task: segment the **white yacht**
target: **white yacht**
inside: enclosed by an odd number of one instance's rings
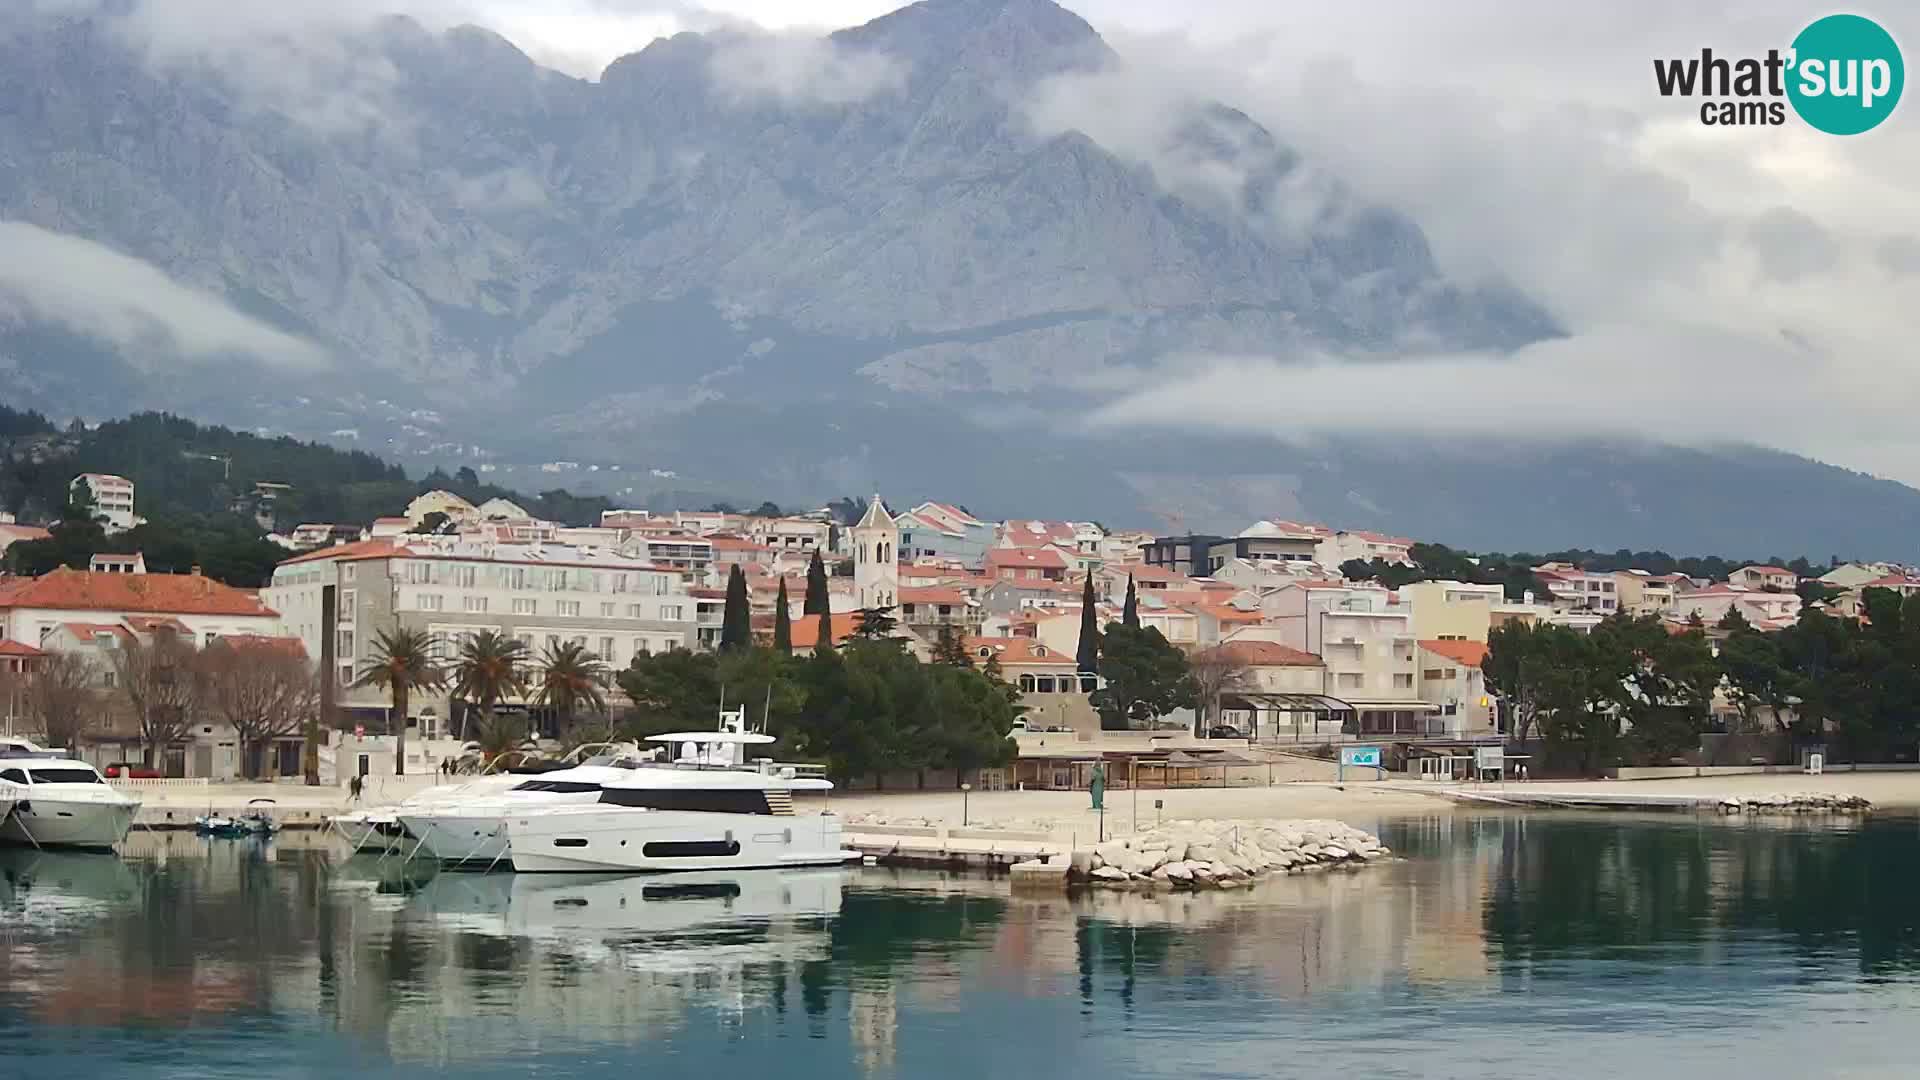
[[[506,865],[507,839],[504,823],[506,816],[528,807],[594,803],[600,798],[604,785],[630,773],[633,763],[624,759],[595,759],[587,764],[537,774],[512,776],[516,784],[451,794],[446,801],[399,808],[395,814],[407,853],[417,852],[448,867],[489,867]]]
[[[648,872],[834,866],[857,860],[860,854],[841,848],[841,819],[829,813],[795,815],[794,794],[832,790],[828,780],[796,777],[792,768],[749,768],[740,764],[745,745],[775,741],[763,734],[726,730],[707,733],[673,733],[652,739],[683,747],[673,766],[637,768],[606,784],[595,805],[531,806],[514,811],[504,820],[508,855],[516,872]]]
[[[127,836],[142,800],[107,785],[97,769],[85,761],[61,757],[0,757],[0,792],[0,800],[11,798],[14,806],[0,820],[0,842],[42,847],[111,848]]]

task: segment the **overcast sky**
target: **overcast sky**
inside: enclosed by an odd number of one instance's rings
[[[1444,269],[1460,281],[1509,281],[1551,309],[1571,336],[1508,356],[1412,356],[1355,366],[1331,355],[1318,365],[1264,356],[1181,356],[1121,387],[1093,423],[1176,424],[1203,422],[1266,432],[1282,412],[1300,434],[1365,425],[1458,433],[1627,434],[1698,443],[1755,440],[1920,486],[1920,101],[1907,100],[1880,130],[1846,139],[1801,127],[1704,128],[1694,105],[1655,94],[1651,60],[1713,49],[1736,57],[1787,46],[1801,27],[1828,9],[1790,2],[1527,4],[1481,0],[1328,4],[1263,0],[1068,0],[1127,60],[1127,70],[1048,87],[1031,106],[1037,126],[1080,129],[1113,151],[1159,169],[1157,128],[1174,103],[1210,97],[1240,107],[1361,194],[1404,210],[1422,224]],[[209,37],[244,39],[253,21],[404,10],[435,26],[470,20],[499,30],[541,61],[592,79],[607,62],[672,31],[743,22],[798,37],[864,21],[898,5],[881,0],[345,0],[310,6],[215,0],[139,0],[147,16],[186,47],[206,49]],[[1850,9],[1876,18],[1920,60],[1920,8],[1879,1]]]

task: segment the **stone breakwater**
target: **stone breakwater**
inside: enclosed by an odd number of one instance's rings
[[[1855,795],[1818,792],[1800,792],[1744,797],[1725,797],[1717,804],[1723,814],[1814,814],[1819,813],[1864,814],[1871,811],[1873,805],[1866,798]]]
[[[1072,879],[1109,887],[1228,888],[1243,886],[1263,876],[1357,867],[1392,854],[1375,836],[1336,820],[1273,820],[1227,821],[1168,821],[1155,829],[1071,852],[1069,871]]]

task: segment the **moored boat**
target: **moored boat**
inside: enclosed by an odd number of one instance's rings
[[[125,838],[142,803],[140,799],[109,786],[94,766],[78,759],[34,756],[0,758],[0,783],[13,801],[10,812],[0,817],[0,842],[38,847],[111,848]]]

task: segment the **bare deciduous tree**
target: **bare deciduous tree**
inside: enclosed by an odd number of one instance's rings
[[[197,651],[177,633],[159,628],[146,640],[133,636],[125,637],[111,655],[120,695],[139,727],[146,763],[152,766],[156,749],[183,740],[202,695],[203,683]]]
[[[198,664],[204,676],[203,708],[235,729],[242,752],[242,773],[249,779],[259,779],[256,762],[262,747],[278,737],[296,734],[319,705],[319,681],[314,667],[302,652],[290,649],[280,642],[218,639],[201,653]]]
[[[23,713],[39,726],[49,747],[73,751],[78,737],[93,726],[99,714],[100,700],[94,686],[97,676],[94,663],[86,656],[70,653],[54,653],[40,661],[33,671],[15,677],[21,681],[21,701]]]
[[[1219,645],[1192,654],[1189,659],[1190,676],[1196,691],[1195,736],[1203,736],[1212,725],[1212,718],[1218,714],[1220,698],[1226,694],[1250,688],[1251,670],[1238,651],[1227,645]]]

